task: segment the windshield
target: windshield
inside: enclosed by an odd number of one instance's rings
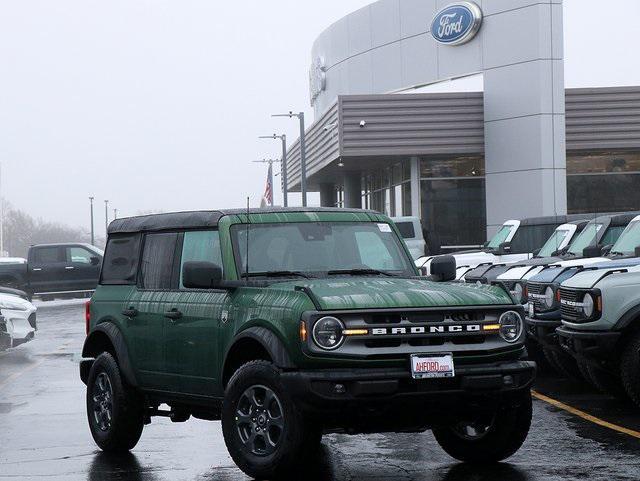
[[[634,221],[628,225],[628,226],[615,244],[611,251],[612,254],[634,255],[636,247],[640,247],[640,221]]]
[[[576,256],[582,256],[584,249],[592,245],[597,245],[597,233],[603,228],[603,224],[599,223],[589,223],[579,235],[574,240],[569,248],[568,252]]]
[[[275,277],[288,273],[293,276],[310,277],[325,277],[329,275],[348,274],[350,270],[355,274],[375,274],[375,270],[382,274],[389,274],[411,276],[415,275],[411,260],[407,255],[399,239],[389,224],[366,222],[324,222],[310,223],[297,223],[236,225],[231,228],[231,233],[238,271],[241,276],[246,276],[247,234],[248,232],[249,275],[269,277],[269,273]]]
[[[505,224],[501,228],[489,242],[487,245],[488,248],[493,249],[498,249],[501,244],[505,243],[510,234],[513,230],[517,229],[517,226],[513,225]]]
[[[537,257],[549,257],[553,255],[553,253],[557,252],[570,235],[572,231],[566,230],[556,230],[541,249]]]

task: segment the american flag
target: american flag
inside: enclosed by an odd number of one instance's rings
[[[266,187],[264,192],[263,199],[265,205],[269,206],[273,206],[273,173],[272,164],[269,164]]]

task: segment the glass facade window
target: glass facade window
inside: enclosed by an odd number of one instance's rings
[[[486,240],[485,164],[483,156],[452,157],[424,158],[420,162],[422,221],[427,231],[430,253],[435,254],[440,252],[440,247],[463,246],[481,246]]]
[[[567,177],[568,207],[569,213],[587,213],[632,211],[640,209],[640,152],[591,152],[590,153],[572,154],[567,155]]]
[[[362,182],[366,189],[363,193],[363,205],[370,209],[380,212],[393,217],[411,216],[411,196],[410,173],[410,165],[408,161],[397,163],[386,169],[367,175]]]

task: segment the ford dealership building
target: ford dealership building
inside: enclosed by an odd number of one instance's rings
[[[468,3],[439,0],[380,0],[339,20],[322,33],[313,46],[309,88],[316,119],[306,133],[308,190],[319,191],[322,206],[367,207],[395,216],[410,215],[421,216],[424,226],[438,237],[444,246],[480,245],[506,219],[571,213],[640,210],[640,87],[577,89],[564,89],[562,0],[477,0]],[[482,81],[477,91],[434,93],[431,87],[441,82],[471,76]],[[298,141],[288,148],[288,190],[300,190],[300,150]]]

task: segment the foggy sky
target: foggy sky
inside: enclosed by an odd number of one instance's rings
[[[255,138],[261,134],[287,133],[292,141],[298,136],[295,120],[271,119],[269,114],[303,109],[313,119],[308,97],[308,69],[312,42],[322,30],[344,15],[371,2],[367,0],[256,0],[234,1],[199,0],[0,0],[0,158],[3,170],[3,198],[36,217],[88,228],[88,196],[96,196],[98,226],[104,225],[104,198],[124,216],[147,211],[166,211],[244,206],[248,194],[256,207],[264,189],[266,167],[250,163],[265,157],[280,157],[280,143]],[[565,73],[567,87],[640,85],[637,31],[630,19],[640,18],[640,3],[636,0],[565,0]],[[276,203],[281,203],[280,191],[276,192]]]

